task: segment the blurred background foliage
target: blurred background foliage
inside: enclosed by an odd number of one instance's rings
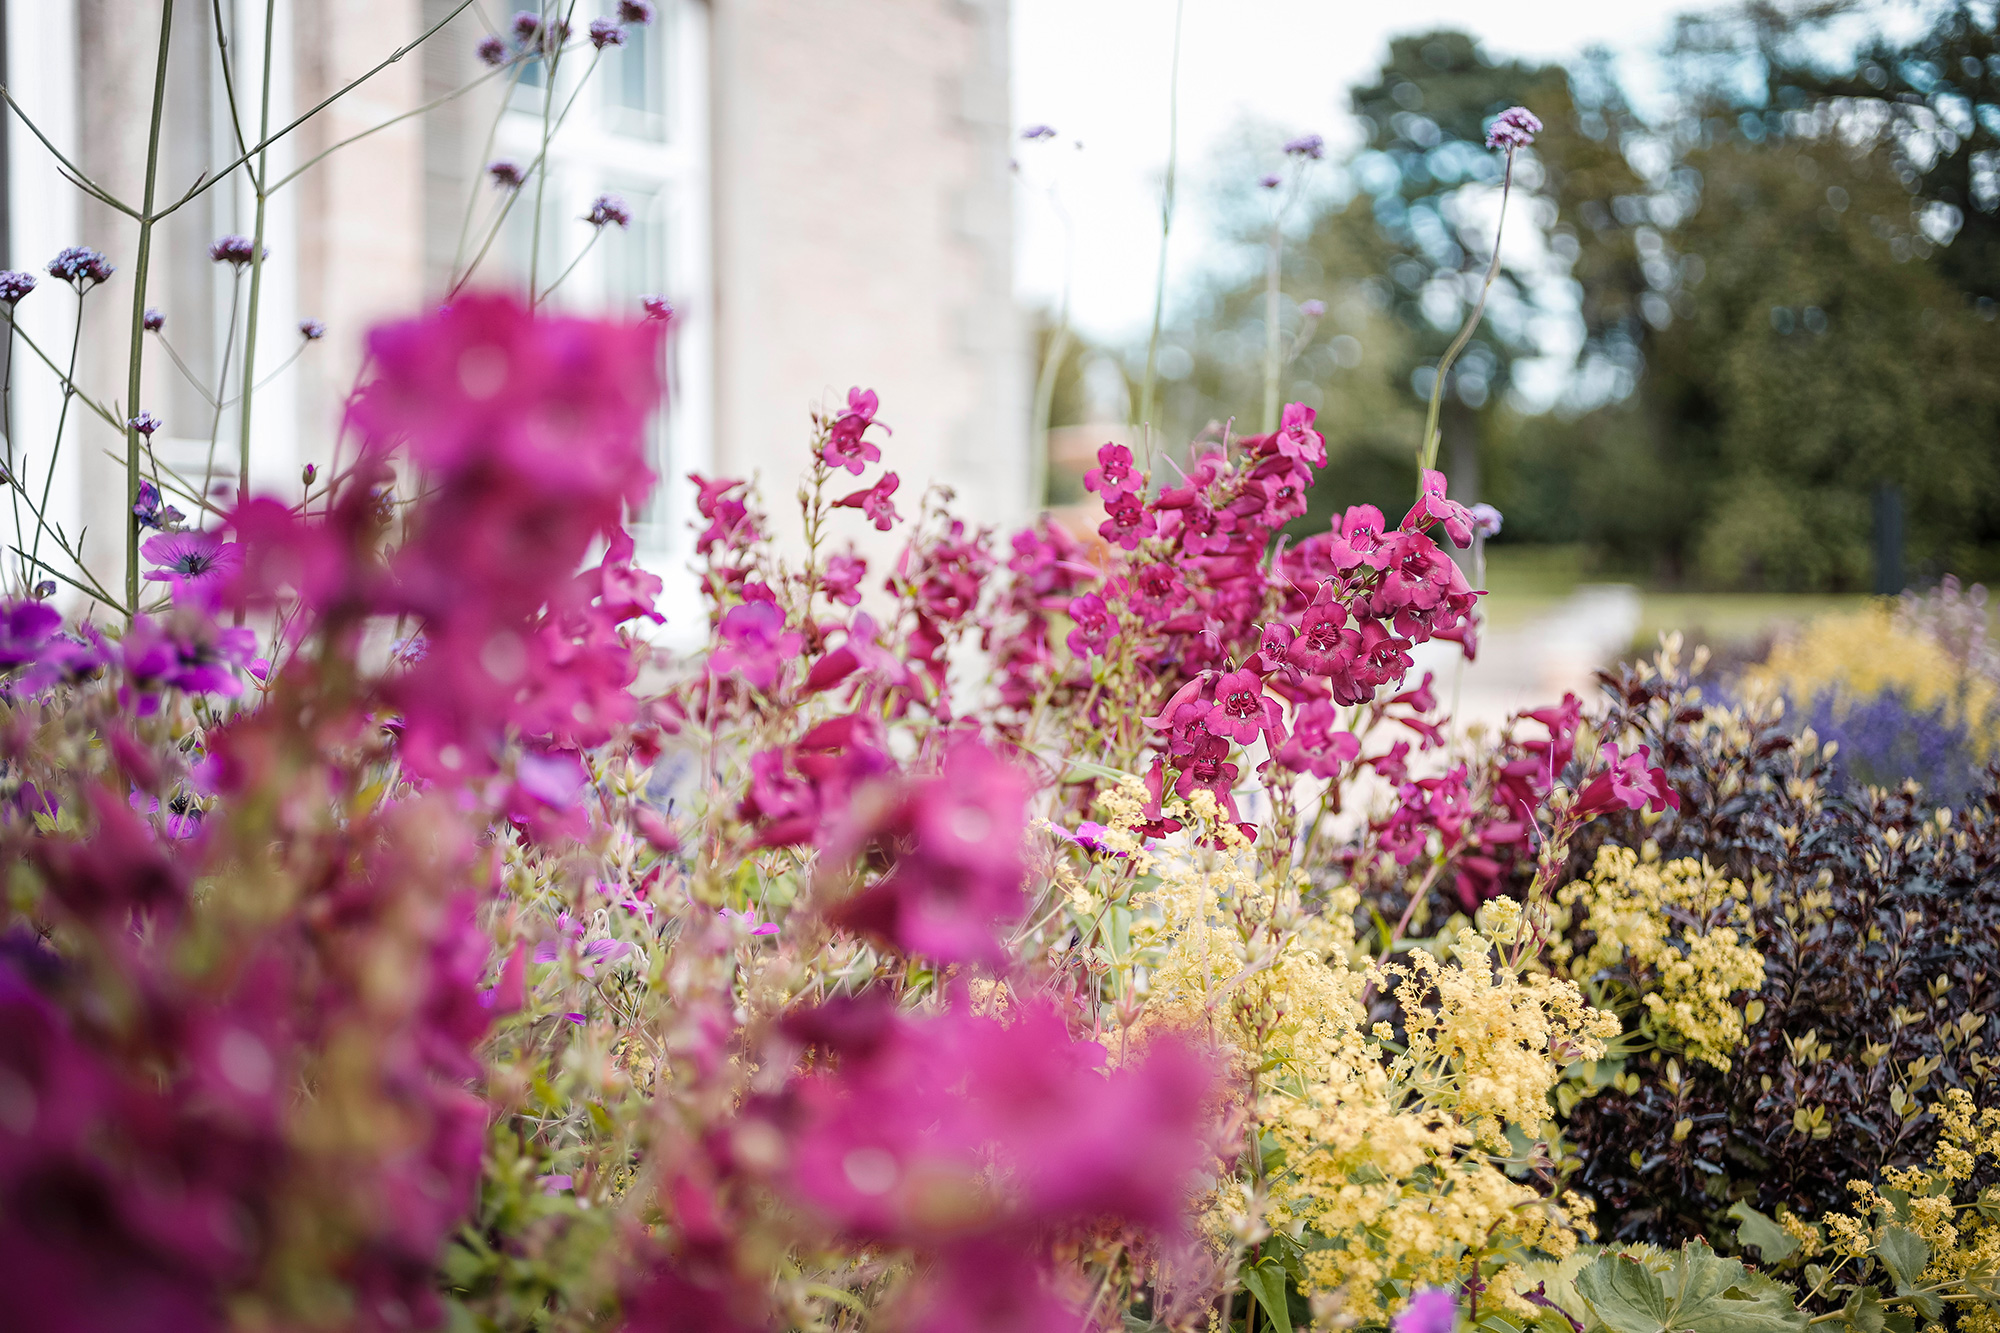
[[[1491,252],[1501,160],[1482,146],[1485,122],[1509,104],[1531,106],[1548,128],[1518,164],[1503,267],[1484,324],[1450,375],[1441,454],[1457,497],[1490,501],[1507,515],[1501,545],[1568,545],[1584,576],[1630,578],[1655,587],[1831,593],[2000,574],[2000,59],[1991,6],[1952,8],[1907,46],[1867,43],[1829,64],[1829,28],[1845,7],[1751,5],[1682,19],[1663,54],[1673,113],[1642,119],[1601,54],[1545,66],[1492,61],[1467,35],[1442,30],[1395,40],[1373,83],[1350,92],[1367,141],[1344,162],[1313,167],[1342,182],[1291,203],[1283,253],[1284,396],[1317,406],[1331,457],[1309,523],[1352,502],[1405,507],[1433,364],[1469,309]],[[1243,249],[1167,330],[1160,359],[1163,437],[1261,430],[1265,353],[1263,246],[1289,186],[1260,189],[1252,175],[1223,200]],[[1137,402],[1145,350],[1082,348],[1066,358],[1053,390],[1055,425],[1096,422]],[[1878,569],[1878,524],[1901,528],[1901,569]]]

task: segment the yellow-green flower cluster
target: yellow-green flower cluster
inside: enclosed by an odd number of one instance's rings
[[[1857,612],[1817,618],[1798,635],[1775,646],[1767,662],[1744,673],[1743,684],[1752,694],[1771,698],[1781,694],[1803,703],[1832,690],[1837,712],[1849,701],[1870,699],[1887,690],[1900,694],[1912,708],[1926,712],[1942,707],[1947,724],[1964,727],[1980,760],[1990,758],[2000,747],[2000,690],[1991,679],[1967,671],[1940,640],[1896,616],[1886,603]]]
[[[1582,958],[1571,957],[1568,944],[1555,946],[1550,957],[1573,977],[1592,978],[1624,967],[1646,1010],[1644,1025],[1654,1040],[1727,1071],[1731,1053],[1742,1045],[1749,1016],[1762,1011],[1759,1003],[1740,1008],[1732,997],[1762,988],[1764,956],[1746,941],[1753,938],[1749,889],[1703,861],[1643,859],[1629,848],[1603,846],[1589,878],[1568,885],[1557,894],[1562,905],[1586,913],[1581,925],[1596,938]]]

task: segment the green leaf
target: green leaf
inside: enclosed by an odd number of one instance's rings
[[[1660,1278],[1642,1264],[1625,1255],[1605,1253],[1577,1275],[1574,1285],[1577,1291],[1612,1333],[1665,1333],[1670,1308]]]
[[[1727,1216],[1738,1222],[1737,1241],[1742,1246],[1756,1246],[1765,1265],[1779,1264],[1798,1249],[1798,1241],[1779,1224],[1771,1218],[1744,1202],[1738,1201],[1729,1210]]]
[[[1275,1259],[1266,1259],[1253,1266],[1240,1269],[1239,1279],[1246,1290],[1252,1294],[1264,1310],[1268,1321],[1281,1333],[1292,1333],[1286,1298],[1286,1278],[1282,1267]]]
[[[1844,1320],[1844,1327],[1854,1333],[1883,1333],[1886,1322],[1885,1313],[1881,1301],[1873,1287],[1863,1287],[1854,1292],[1841,1312]]]
[[[1905,1294],[1917,1283],[1930,1258],[1930,1247],[1913,1232],[1899,1226],[1891,1226],[1884,1231],[1875,1249],[1875,1253],[1888,1270],[1895,1281],[1898,1294]]]

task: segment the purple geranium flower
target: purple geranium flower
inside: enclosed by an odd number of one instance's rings
[[[32,600],[0,601],[0,667],[13,667],[35,661],[61,624],[61,615],[46,603]]]
[[[145,580],[168,583],[175,602],[185,601],[211,608],[218,603],[222,592],[243,564],[241,549],[237,543],[224,542],[211,533],[196,530],[161,534],[150,539],[140,548],[147,560],[159,567],[144,574]]]

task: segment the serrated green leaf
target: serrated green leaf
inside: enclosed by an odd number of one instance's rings
[[[1930,1248],[1919,1236],[1903,1227],[1891,1226],[1884,1231],[1875,1248],[1875,1252],[1895,1281],[1897,1294],[1906,1294],[1917,1282],[1930,1260]]]
[[[1239,1271],[1239,1280],[1263,1308],[1267,1319],[1281,1333],[1292,1333],[1286,1298],[1286,1278],[1282,1267],[1276,1260],[1266,1259],[1253,1266],[1247,1266]]]
[[[1779,1264],[1797,1250],[1799,1242],[1777,1222],[1745,1202],[1739,1201],[1730,1208],[1727,1215],[1738,1223],[1737,1237],[1739,1245],[1756,1247],[1764,1265]]]
[[[1854,1292],[1842,1310],[1843,1326],[1852,1333],[1883,1333],[1886,1322],[1885,1312],[1873,1287],[1864,1287]]]
[[[1659,1276],[1626,1255],[1605,1253],[1575,1276],[1574,1285],[1579,1295],[1588,1302],[1595,1316],[1614,1333],[1665,1333],[1670,1306]]]

